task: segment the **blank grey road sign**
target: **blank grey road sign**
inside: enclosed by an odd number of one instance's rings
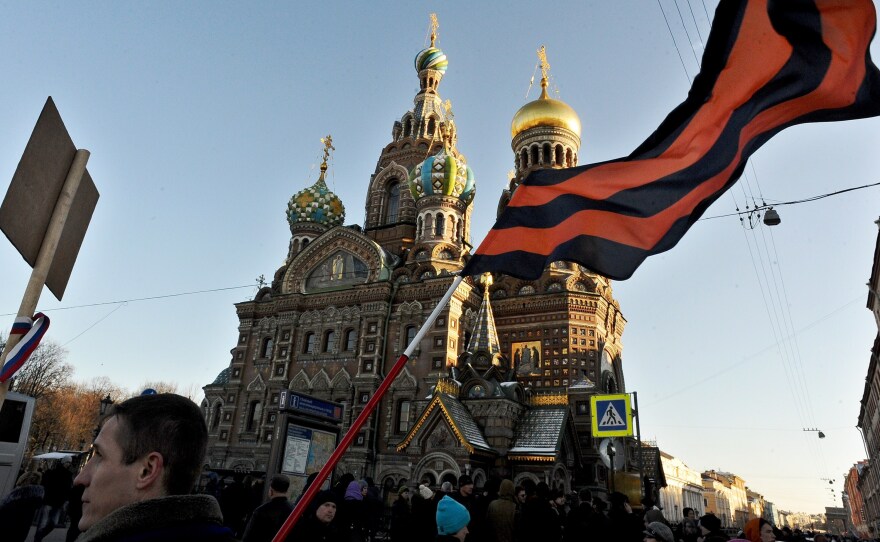
[[[55,206],[76,153],[76,148],[51,97],[49,97],[42,111],[16,170],[0,209],[0,228],[30,266],[34,266]],[[70,275],[99,196],[96,186],[86,169],[77,191],[45,283],[59,301],[64,293]]]

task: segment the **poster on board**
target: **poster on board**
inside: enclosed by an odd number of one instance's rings
[[[322,466],[328,461],[337,444],[337,437],[335,433],[302,426],[289,422],[285,439],[284,453],[282,459],[281,473],[290,475],[291,483],[291,495],[295,496],[300,494],[307,478],[311,474],[319,471]]]

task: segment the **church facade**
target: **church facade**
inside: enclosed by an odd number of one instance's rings
[[[457,146],[457,133],[449,102],[442,101],[438,88],[448,65],[445,54],[435,46],[433,33],[430,47],[418,52],[415,63],[420,86],[411,108],[392,124],[391,139],[381,148],[375,170],[366,176],[366,217],[363,225],[346,225],[344,205],[324,182],[333,146],[328,136],[319,180],[291,197],[287,212],[291,235],[285,262],[254,299],[234,305],[240,323],[228,365],[205,390],[203,408],[209,430],[208,469],[275,474],[281,467],[272,463],[285,439],[279,400],[285,390],[342,405],[341,430],[345,431],[375,392],[387,370],[409,344],[467,260],[471,249],[471,214],[478,181]],[[462,282],[336,470],[370,477],[389,490],[404,482],[438,484],[468,472],[479,485],[491,475],[551,482],[561,487],[603,486],[606,474],[590,435],[589,394],[624,391],[621,336],[626,323],[608,280],[576,264],[556,262],[538,280],[526,281],[507,276],[470,277]],[[520,183],[533,169],[576,166],[581,126],[577,114],[565,102],[548,98],[545,68],[541,97],[523,106],[512,118],[511,144],[517,169],[507,185],[494,196],[489,186],[484,197],[499,197],[500,212]]]

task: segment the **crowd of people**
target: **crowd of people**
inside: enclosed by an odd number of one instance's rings
[[[4,542],[24,542],[36,521],[34,542],[39,542],[70,517],[67,541],[90,542],[231,542],[271,542],[296,504],[288,499],[290,479],[283,475],[269,479],[268,501],[262,504],[262,481],[235,478],[227,483],[214,476],[197,495],[193,490],[199,480],[207,443],[207,430],[199,408],[188,399],[172,394],[134,397],[116,405],[102,424],[93,446],[93,456],[75,477],[70,461],[62,460],[46,472],[27,472],[20,477],[15,489],[0,500],[0,538]],[[425,484],[400,487],[390,508],[390,521],[385,525],[386,507],[378,487],[368,478],[360,480],[346,473],[328,490],[319,491],[285,540],[292,542],[370,542],[390,538],[391,542],[719,542],[729,541],[756,542],[844,542],[838,535],[778,529],[760,517],[750,520],[738,534],[724,531],[721,520],[710,513],[698,518],[694,511],[686,508],[682,518],[670,518],[650,502],[643,501],[635,511],[624,493],[594,495],[588,490],[567,494],[560,489],[526,479],[519,486],[509,479],[490,479],[478,490],[468,474],[434,489]],[[316,479],[309,476],[298,500]]]

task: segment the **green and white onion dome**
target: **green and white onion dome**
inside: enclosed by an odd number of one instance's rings
[[[415,199],[430,195],[444,195],[457,197],[469,204],[473,199],[475,191],[475,181],[473,172],[465,162],[444,149],[434,156],[430,156],[413,168],[409,175],[409,183],[412,194]]]
[[[447,58],[443,51],[433,46],[422,50],[415,56],[415,68],[417,72],[427,69],[438,71],[442,74],[447,70],[448,64]]]
[[[301,223],[315,223],[331,227],[342,225],[345,218],[345,210],[340,198],[329,189],[324,181],[323,174],[314,185],[299,192],[292,197],[288,204],[287,216],[288,222],[291,227]]]

